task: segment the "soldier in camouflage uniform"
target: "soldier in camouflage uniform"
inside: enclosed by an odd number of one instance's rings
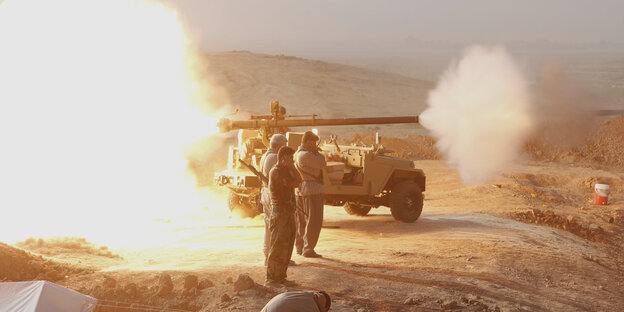
[[[269,187],[271,198],[272,210],[269,227],[271,235],[267,267],[267,275],[265,285],[282,284],[286,285],[295,284],[291,281],[286,280],[288,265],[292,255],[294,244],[296,228],[295,221],[295,200],[294,189],[301,183],[301,178],[294,166],[293,156],[294,152],[291,148],[285,146],[280,149],[278,153],[278,161],[274,168],[270,171],[269,180]]]

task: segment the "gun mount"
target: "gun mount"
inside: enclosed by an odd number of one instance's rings
[[[330,126],[355,125],[388,124],[419,123],[419,116],[379,117],[349,118],[337,118],[325,119],[315,118],[319,115],[314,114],[310,115],[286,115],[286,111],[284,107],[280,106],[278,100],[271,102],[271,110],[272,114],[264,115],[252,115],[249,120],[231,120],[227,118],[220,119],[217,125],[222,133],[237,130],[259,130],[266,148],[270,138],[273,134],[280,133],[285,134],[292,127],[307,127]]]
[[[321,152],[325,157],[328,165],[323,171],[323,181],[326,205],[341,206],[351,215],[365,216],[372,208],[382,206],[390,207],[393,217],[404,222],[414,222],[421,215],[425,185],[425,176],[423,171],[415,168],[412,161],[389,156],[378,139],[374,146],[340,145],[333,135],[330,140],[318,146]],[[215,174],[215,183],[230,189],[229,207],[245,216],[254,216],[262,212],[259,202],[259,196],[262,183],[259,176],[254,171],[259,171],[258,165],[260,157],[264,154],[269,146],[270,137],[274,134],[281,133],[287,136],[289,146],[295,149],[300,145],[303,133],[288,131],[292,127],[306,127],[379,124],[418,123],[418,116],[347,118],[319,119],[316,115],[286,115],[286,109],[274,100],[271,104],[271,114],[251,116],[249,120],[232,120],[224,118],[219,121],[218,126],[222,132],[238,130],[238,144],[229,147],[228,169]]]

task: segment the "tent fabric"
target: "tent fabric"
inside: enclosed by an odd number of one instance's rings
[[[0,312],[69,312],[86,312],[93,311],[97,302],[97,299],[53,283],[46,281],[30,281],[28,282],[12,282],[0,283]]]

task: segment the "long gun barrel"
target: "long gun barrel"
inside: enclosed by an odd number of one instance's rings
[[[221,132],[227,132],[240,129],[252,129],[292,127],[303,127],[326,126],[374,124],[419,123],[419,116],[381,117],[349,118],[318,119],[313,117],[306,119],[271,119],[231,120],[223,117],[217,124]]]

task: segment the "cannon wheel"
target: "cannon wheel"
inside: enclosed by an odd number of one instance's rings
[[[345,202],[344,207],[345,211],[350,215],[361,216],[365,216],[368,214],[372,207],[368,206],[362,205],[356,202]]]
[[[402,181],[398,183],[392,188],[390,196],[390,206],[392,215],[396,220],[410,223],[415,221],[420,217],[423,206],[423,197],[421,189],[418,184],[410,180]]]
[[[259,214],[257,206],[256,207],[257,199],[252,201],[247,197],[241,196],[232,191],[230,191],[228,199],[228,206],[231,211],[244,218],[252,218]]]

